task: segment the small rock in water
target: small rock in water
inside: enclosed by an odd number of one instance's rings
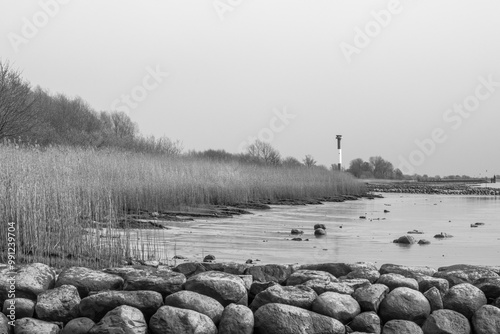
[[[326,230],[326,226],[323,224],[315,224],[314,227],[315,231],[317,229],[321,229]]]
[[[314,233],[317,237],[318,236],[326,235],[326,231],[325,230],[321,228],[317,228],[318,229],[315,229]]]
[[[251,259],[247,259],[245,263],[248,264],[252,264],[253,262],[253,260]]]
[[[292,229],[291,232],[291,234],[303,234],[304,232],[302,230],[296,229]]]
[[[293,238],[290,240],[295,241],[302,241],[302,238]]]
[[[204,257],[203,262],[210,262],[215,261],[215,256],[213,255],[208,255]]]

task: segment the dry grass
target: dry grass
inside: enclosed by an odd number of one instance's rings
[[[362,191],[361,185],[346,174],[334,173],[322,169],[282,168],[202,160],[186,157],[170,157],[87,149],[54,147],[43,150],[32,148],[19,148],[14,145],[0,145],[0,214],[1,262],[6,259],[7,222],[16,222],[18,261],[41,261],[55,266],[78,265],[93,267],[103,267],[117,264],[125,257],[139,255],[142,247],[154,247],[155,240],[149,240],[144,244],[130,244],[127,237],[117,238],[103,238],[101,234],[111,235],[119,219],[127,209],[141,209],[151,211],[170,209],[186,209],[191,206],[207,204],[227,204],[268,199],[289,199],[314,198],[339,194],[354,194]],[[104,223],[99,230],[94,222]],[[140,233],[135,230],[128,233]],[[92,228],[95,233],[89,233]]]

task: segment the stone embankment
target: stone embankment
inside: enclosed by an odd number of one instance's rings
[[[416,194],[428,194],[451,195],[477,195],[500,196],[500,189],[487,187],[475,187],[465,184],[455,184],[423,183],[403,183],[373,184],[367,183],[366,186],[369,192],[405,193]]]
[[[79,267],[70,267],[59,272],[43,264],[37,263],[16,267],[13,273],[5,266],[0,266],[0,301],[4,308],[0,316],[0,333],[13,334],[43,333],[66,334],[97,333],[256,334],[329,334],[351,333],[416,334],[452,333],[457,334],[487,334],[500,333],[500,267],[457,265],[435,269],[428,267],[411,267],[389,264],[377,268],[371,263],[331,263],[300,265],[257,265],[230,263],[186,262],[173,267],[150,263],[155,266],[138,265],[96,270]]]

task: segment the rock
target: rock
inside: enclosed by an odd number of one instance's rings
[[[304,232],[302,230],[296,229],[292,229],[290,234],[295,235],[303,234]]]
[[[362,287],[367,287],[371,286],[371,283],[366,279],[342,279],[338,281],[341,283],[349,286],[355,290]]]
[[[272,286],[279,284],[275,282],[253,282],[249,291],[250,297],[251,299],[255,298],[256,295],[261,292]]]
[[[402,236],[397,239],[396,238],[393,242],[395,243],[404,244],[412,244],[416,243],[416,241],[414,237],[410,235],[404,235],[406,236]]]
[[[243,282],[242,279],[235,275],[214,271],[209,272],[203,272],[189,278],[183,286],[185,290],[193,291],[213,298],[223,305],[224,307],[232,303],[240,304],[246,306],[248,302],[248,298],[247,291]]]
[[[478,269],[483,270],[487,270],[495,272],[498,275],[500,275],[500,266],[489,266],[477,265],[461,264],[457,264],[455,265],[440,267],[439,266],[438,271],[446,271],[465,270],[469,270],[471,269],[476,270]]]
[[[217,334],[217,328],[210,318],[205,315],[192,310],[182,309],[169,306],[162,306],[151,318],[149,325],[150,330],[152,334],[178,333],[201,334]]]
[[[492,278],[484,278],[476,280],[475,284],[474,285],[482,291],[485,295],[487,299],[488,300],[492,302],[496,299],[500,297],[500,277],[494,277]]]
[[[392,273],[399,274],[405,277],[419,279],[417,278],[423,275],[432,276],[438,271],[436,269],[428,267],[412,266],[407,266],[391,264],[383,264],[379,271],[381,275],[386,274]]]
[[[127,276],[137,275],[138,276],[144,276],[158,271],[157,268],[149,267],[151,266],[139,265],[135,265],[133,266],[115,267],[102,269],[104,270],[101,271],[108,274],[117,275],[123,278]]]
[[[437,272],[433,276],[438,278],[442,278],[446,279],[449,283],[450,287],[458,284],[465,283],[475,284],[479,279],[492,278],[498,278],[499,276],[494,272],[490,270],[486,269],[464,269],[462,270],[445,270]]]
[[[282,285],[289,277],[293,271],[291,265],[271,264],[266,265],[261,265],[255,266],[248,268],[245,272],[246,275],[252,275],[254,281],[265,282],[276,282]]]
[[[379,315],[384,323],[391,320],[405,320],[412,321],[420,325],[424,322],[431,312],[431,308],[429,302],[423,294],[417,290],[404,287],[396,288],[387,295],[380,305]]]
[[[61,322],[66,323],[79,316],[79,309],[78,307],[81,300],[77,288],[71,285],[65,285],[43,292],[38,295],[37,302],[35,308],[37,319],[55,322]]]
[[[384,325],[382,333],[385,334],[424,334],[421,328],[415,323],[411,321],[401,320],[391,320]]]
[[[271,303],[259,308],[255,314],[255,334],[345,334],[344,324],[332,318],[310,311],[290,305]]]
[[[423,293],[427,291],[431,288],[433,287],[437,288],[441,295],[443,295],[448,291],[449,287],[449,283],[446,279],[433,277],[425,275],[424,275],[416,279],[417,280],[419,289],[419,291]]]
[[[53,323],[37,319],[31,318],[24,318],[16,321],[15,326],[15,334],[35,334],[33,333],[42,334],[60,334],[60,329],[58,325]]]
[[[32,264],[24,265],[19,268],[15,276],[16,293],[16,297],[36,300],[38,294],[54,287],[56,274],[53,269],[46,265],[41,263],[34,263]]]
[[[185,278],[190,278],[190,277],[206,271],[205,267],[200,263],[194,262],[185,262],[187,263],[182,263],[173,268],[173,271],[178,272],[183,274],[187,277]]]
[[[351,266],[347,264],[343,263],[323,263],[321,264],[308,264],[299,266],[298,270],[299,269],[315,270],[328,272],[329,273],[336,277],[339,277],[348,275],[352,270]]]
[[[128,291],[139,291],[146,290],[159,292],[164,297],[176,292],[182,290],[182,285],[186,282],[186,278],[184,274],[176,272],[157,272],[146,276],[144,275],[126,275],[123,290]]]
[[[238,275],[242,280],[247,291],[249,291],[250,290],[253,283],[253,277],[250,275]]]
[[[387,274],[381,275],[377,282],[378,284],[382,284],[386,285],[389,289],[391,291],[399,287],[405,287],[419,291],[419,285],[417,281],[413,278],[407,278],[399,274],[395,274],[391,273],[392,274]]]
[[[431,307],[431,312],[435,311],[436,310],[443,309],[443,304],[442,297],[439,290],[435,287],[431,287],[430,289],[425,292],[424,291],[424,295],[427,299],[428,300]]]
[[[184,309],[188,309],[204,314],[210,318],[216,326],[218,324],[221,318],[224,308],[218,301],[212,298],[195,292],[189,291],[180,291],[166,297],[164,303],[165,305]]]
[[[418,242],[419,245],[427,245],[432,243],[428,240],[424,239],[420,239]]]
[[[0,302],[2,306],[4,302],[4,301],[8,299],[9,299],[9,291],[12,291],[16,289],[15,284],[15,277],[11,277],[11,271],[7,268],[9,267],[0,267]]]
[[[310,280],[318,279],[327,282],[338,282],[337,278],[331,274],[323,271],[299,269],[291,274],[287,280],[286,285],[290,286],[302,284]]]
[[[498,298],[494,301],[493,305],[499,308],[500,308],[500,297]]]
[[[94,270],[83,267],[71,267],[62,271],[59,276],[56,283],[56,287],[59,287],[63,285],[72,285],[76,287],[81,298],[87,297],[91,291],[118,290],[122,289],[124,281],[122,277],[115,275],[105,273],[101,271]]]
[[[358,302],[363,312],[371,311],[378,312],[379,307],[382,301],[386,296],[390,289],[386,286],[381,284],[374,284],[370,286],[358,288],[352,295],[354,299]]]
[[[445,309],[453,310],[465,316],[466,318],[471,319],[475,312],[483,305],[487,304],[487,300],[483,292],[478,288],[468,283],[463,283],[454,286],[449,289],[447,293],[443,297],[443,305]]]
[[[382,333],[381,332],[381,321],[379,316],[374,312],[364,312],[357,315],[349,325],[350,328],[355,331],[362,332],[378,334]]]
[[[76,318],[68,322],[64,327],[61,333],[62,334],[87,334],[91,328],[95,325],[95,322],[88,318],[82,317],[78,318]]]
[[[450,238],[454,236],[446,233],[441,232],[441,233],[434,235],[434,238],[442,239],[445,238]]]
[[[316,298],[312,304],[312,311],[316,312],[316,313],[328,316],[340,321],[344,324],[348,323],[356,316],[362,311],[358,303],[354,298],[349,295],[341,294],[333,292],[325,292]]]
[[[0,313],[0,333],[5,334],[13,334],[14,332],[13,327],[9,325],[10,318],[9,320],[4,313]]]
[[[252,312],[248,307],[241,305],[234,304],[230,304],[224,309],[218,329],[218,334],[253,334],[254,326],[254,316]]]
[[[233,262],[213,263],[204,263],[200,264],[207,270],[205,271],[218,271],[236,275],[244,275],[246,270],[250,266],[243,264],[241,264]]]
[[[144,316],[141,311],[136,308],[126,305],[122,305],[110,311],[103,317],[101,321],[94,326],[88,333],[94,334],[122,333],[127,334],[145,334],[149,331]]]
[[[314,226],[314,230],[319,229],[321,229],[326,230],[326,226],[323,224],[315,224]]]
[[[215,256],[213,255],[208,254],[210,255],[205,256],[203,260],[203,262],[210,262],[215,261]]]
[[[310,310],[313,302],[318,296],[313,289],[302,285],[294,286],[287,286],[275,285],[257,294],[249,308],[254,312],[264,305],[271,303],[277,303],[290,305]]]
[[[326,231],[324,229],[320,228],[316,229],[315,228],[314,235],[317,236],[321,236],[326,235]]]
[[[459,313],[452,310],[443,309],[435,311],[428,317],[422,327],[425,334],[467,334],[471,334],[471,329],[468,321],[466,317]]]
[[[89,296],[81,300],[79,307],[81,317],[82,316],[87,317],[97,322],[101,320],[106,314],[108,312],[119,306],[126,305],[139,309],[144,315],[147,321],[163,304],[163,299],[160,293],[152,291],[105,291]]]
[[[3,312],[6,316],[12,312],[10,311],[15,312],[15,319],[21,319],[25,317],[33,317],[35,309],[35,301],[29,299],[23,298],[16,298],[14,299],[9,299],[4,302],[3,307]]]
[[[490,305],[484,305],[476,311],[472,319],[472,326],[474,330],[475,334],[483,334],[500,333],[500,309],[494,306]]]
[[[361,269],[355,269],[345,276],[338,278],[342,280],[347,279],[367,279],[370,283],[374,283],[379,279],[380,275],[379,271],[374,269],[363,268]]]
[[[319,295],[326,292],[333,292],[350,295],[354,294],[354,289],[349,284],[341,282],[332,282],[326,281],[319,279],[314,280],[306,281],[303,285],[311,288]]]

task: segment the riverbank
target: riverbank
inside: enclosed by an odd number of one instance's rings
[[[390,182],[386,183],[378,182],[368,182],[366,185],[368,192],[397,193],[422,194],[455,195],[471,195],[494,196],[500,196],[500,190],[499,188],[484,186],[480,187],[465,183],[427,182]]]
[[[342,334],[354,331],[372,333],[427,333],[445,332],[457,334],[470,334],[473,329],[476,334],[496,333],[500,332],[500,266],[455,265],[437,268],[384,264],[379,267],[372,263],[323,263],[292,265],[255,265],[238,263],[188,262],[172,267],[156,263],[94,270],[74,266],[59,272],[43,264],[32,264],[11,269],[0,265],[0,301],[4,306],[0,319],[0,332],[11,334],[13,327],[8,323],[15,324],[16,333],[108,333],[112,331],[158,334],[168,332],[176,333],[233,334],[237,333],[274,334]]]

